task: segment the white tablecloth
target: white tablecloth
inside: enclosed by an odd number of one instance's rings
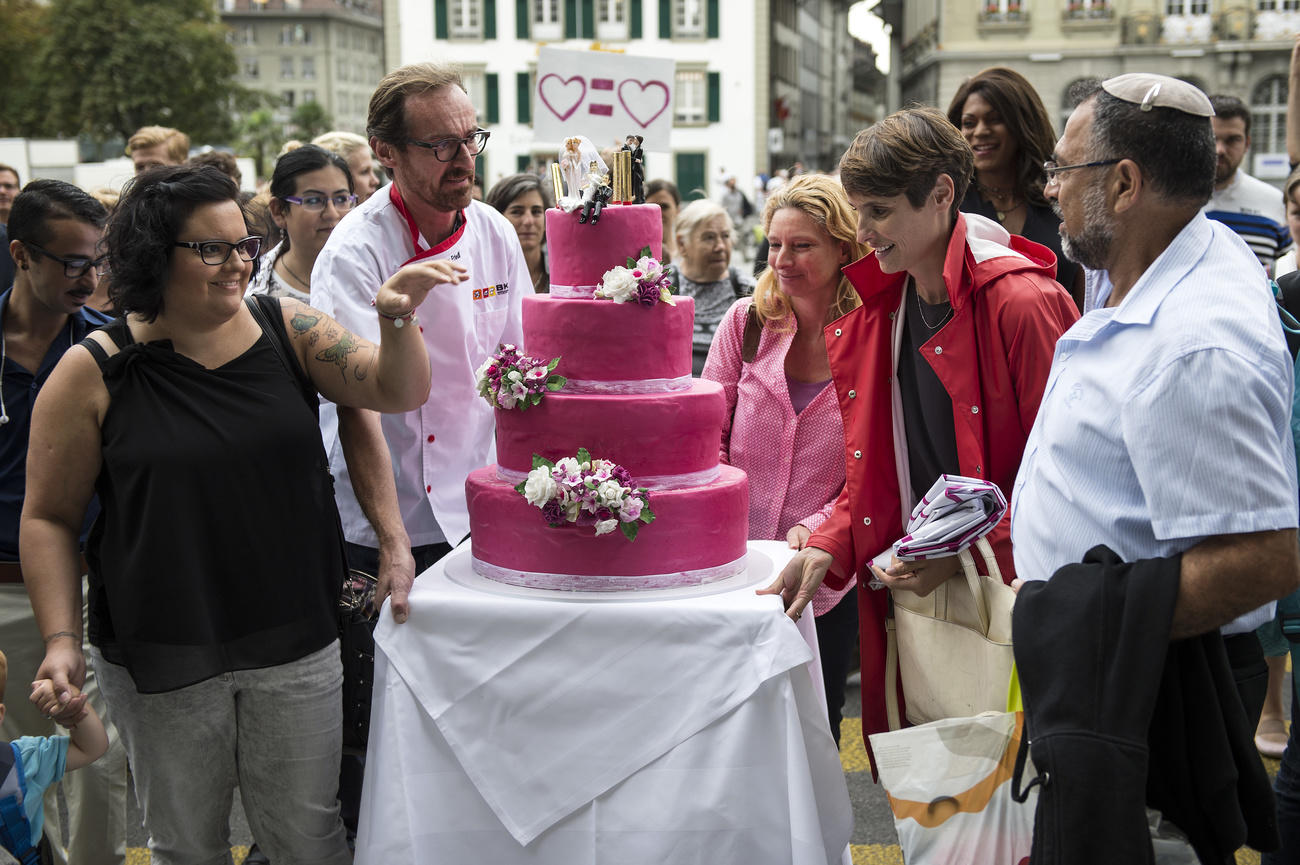
[[[713,587],[602,597],[525,590],[488,583],[468,572],[468,545],[463,545],[416,580],[408,623],[394,626],[386,609],[377,632],[375,695],[356,861],[362,865],[413,863],[568,865],[675,865],[698,862],[713,865],[820,865],[841,860],[852,830],[852,812],[818,681],[808,671],[813,652],[773,596],[755,596],[789,553],[777,542],[753,542],[750,573]]]

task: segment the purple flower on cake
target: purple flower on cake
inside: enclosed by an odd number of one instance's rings
[[[615,267],[604,274],[600,285],[592,296],[597,299],[609,299],[617,303],[634,302],[646,307],[655,306],[660,302],[676,305],[671,293],[671,279],[661,263],[649,255],[649,247],[643,249],[640,257],[636,259],[628,258],[626,267]]]
[[[525,480],[515,486],[515,490],[531,504],[542,510],[544,518],[552,527],[569,523],[594,526],[596,535],[607,534],[618,528],[627,539],[634,540],[641,525],[650,524],[654,519],[646,488],[637,488],[626,469],[607,460],[593,459],[584,447],[574,457],[566,457],[554,462],[535,454],[532,469]]]
[[[520,354],[515,346],[502,343],[496,353],[482,364],[476,373],[477,391],[490,405],[508,410],[518,407],[523,410],[538,404],[545,393],[560,390],[567,381],[564,377],[553,373],[561,358],[546,361]]]

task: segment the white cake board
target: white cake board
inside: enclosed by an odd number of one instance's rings
[[[597,602],[629,603],[683,599],[724,593],[751,586],[756,589],[770,583],[775,577],[774,562],[768,555],[751,547],[746,554],[746,570],[736,575],[718,581],[689,586],[654,589],[610,591],[606,592],[553,590],[512,585],[491,580],[472,571],[471,546],[465,543],[438,562],[449,580],[468,589],[494,595],[560,602]]]

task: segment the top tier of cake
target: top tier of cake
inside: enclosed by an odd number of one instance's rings
[[[651,308],[591,297],[607,271],[637,257],[647,246],[656,260],[662,253],[662,224],[658,205],[613,205],[603,208],[598,224],[580,224],[579,213],[552,209],[545,214],[551,294],[524,297],[522,312],[524,344],[530,356],[561,359],[557,372],[568,379],[565,393],[640,393],[685,390],[691,386],[691,348],[694,314],[694,299],[676,296],[673,304],[660,303]]]

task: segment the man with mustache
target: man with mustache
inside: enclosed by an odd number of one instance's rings
[[[313,267],[311,304],[360,335],[379,337],[372,301],[380,284],[406,263],[425,258],[447,259],[463,269],[462,281],[431,292],[420,308],[398,318],[397,325],[421,327],[430,357],[435,384],[428,402],[419,409],[395,416],[324,406],[322,429],[334,477],[350,566],[377,575],[376,608],[390,595],[393,619],[402,623],[408,615],[407,595],[416,574],[428,568],[468,534],[469,523],[463,483],[470,471],[494,460],[493,411],[476,393],[476,370],[500,343],[522,344],[521,309],[523,296],[533,292],[527,264],[512,225],[498,211],[472,198],[476,158],[484,149],[489,133],[477,126],[475,110],[455,66],[431,62],[405,66],[387,74],[371,97],[367,126],[370,146],[393,182],[353,210],[335,228]],[[360,802],[362,759],[345,753],[340,788],[344,822],[354,834]],[[369,694],[365,693],[363,720],[368,718]]]
[[[1052,598],[1069,597],[1080,610],[1087,604],[1067,592],[1091,590],[1111,618],[1117,595],[1101,596],[1112,576],[1092,572],[1082,581],[1077,565],[1097,544],[1109,547],[1123,563],[1153,566],[1171,559],[1172,579],[1150,581],[1170,604],[1137,604],[1148,616],[1127,614],[1101,637],[1096,658],[1149,637],[1171,654],[1193,637],[1234,669],[1225,689],[1206,699],[1188,686],[1188,727],[1231,729],[1234,717],[1247,744],[1263,699],[1262,654],[1253,629],[1273,616],[1273,601],[1300,586],[1296,464],[1290,426],[1294,375],[1268,278],[1238,234],[1201,212],[1216,183],[1212,101],[1190,84],[1158,74],[1126,74],[1105,81],[1079,104],[1047,164],[1045,195],[1059,207],[1063,253],[1087,268],[1085,315],[1060,338],[1012,494],[1011,538],[1018,578],[1049,581],[1022,587],[1016,606],[1016,651],[1031,737],[1035,735],[1031,696],[1045,672],[1069,691],[1093,671],[1034,653],[1033,619]],[[1153,749],[1147,795],[1178,805],[1201,791],[1176,790],[1181,763],[1158,763]],[[1163,801],[1147,798],[1199,846],[1207,831],[1204,821],[1171,815]],[[1105,797],[1120,785],[1088,786],[1098,778],[1075,774],[1056,790],[1097,790]],[[1051,642],[1087,639],[1053,619]],[[1209,757],[1188,744],[1197,778],[1207,777]],[[1269,817],[1249,805],[1243,795],[1240,817]],[[1152,749],[1174,737],[1152,733]],[[1134,679],[1130,686],[1147,694],[1149,681]]]
[[[14,200],[8,223],[10,239],[6,252],[19,266],[12,288],[0,296],[0,640],[8,659],[11,682],[25,690],[45,656],[45,644],[55,639],[73,639],[81,646],[83,634],[40,634],[23,580],[18,546],[20,518],[25,496],[27,455],[32,409],[43,386],[65,351],[110,319],[86,305],[106,263],[96,249],[108,214],[103,205],[77,187],[59,180],[32,180]],[[115,729],[110,724],[92,669],[83,687],[110,734],[109,753],[83,771],[68,774],[62,783],[69,804],[70,844],[63,850],[55,786],[47,789],[45,803],[46,835],[56,863],[123,863],[125,856],[127,773],[125,753]],[[0,734],[6,742],[24,735],[49,736],[56,728],[23,694],[7,702]],[[89,528],[89,519],[82,525],[82,539]]]
[[[1241,236],[1255,253],[1269,275],[1273,274],[1274,262],[1291,248],[1292,242],[1287,225],[1284,199],[1279,189],[1244,172],[1240,167],[1250,146],[1251,111],[1238,97],[1215,95],[1209,98],[1216,114],[1211,119],[1216,147],[1216,160],[1214,176],[1214,191],[1204,210],[1208,217],[1225,223]]]

